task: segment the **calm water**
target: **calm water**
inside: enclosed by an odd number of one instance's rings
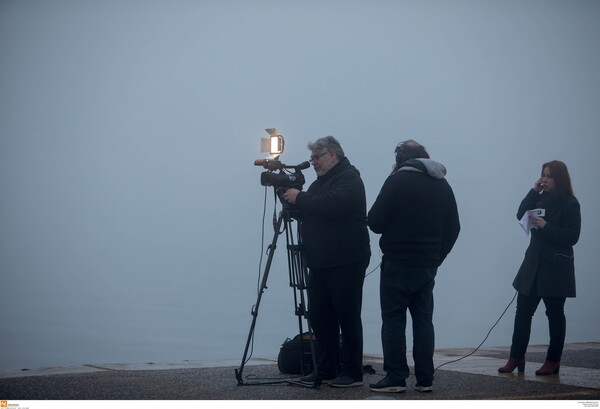
[[[256,275],[234,285],[231,280],[208,280],[201,278],[194,282],[169,280],[165,278],[142,281],[135,279],[123,280],[115,290],[112,283],[95,282],[88,286],[80,285],[77,293],[66,291],[58,284],[43,287],[29,286],[2,303],[9,306],[0,312],[2,332],[0,352],[0,369],[12,369],[108,363],[160,363],[190,360],[204,362],[241,361],[251,321],[251,307],[256,300]],[[463,301],[464,295],[455,289],[453,280],[438,276],[436,291],[436,347],[477,347],[496,321],[514,294],[510,288],[502,294],[490,294],[489,301],[475,309]],[[253,357],[275,358],[282,342],[298,333],[298,320],[293,314],[293,296],[284,276],[272,272],[259,311],[252,352]],[[365,353],[381,354],[378,285],[379,276],[377,270],[365,280],[363,314]],[[486,342],[486,346],[508,345],[510,341],[514,303]],[[572,315],[569,319],[568,342],[593,340],[594,334],[589,332],[589,326]],[[546,319],[540,308],[534,321],[532,343],[546,343]],[[408,340],[412,340],[409,321]]]

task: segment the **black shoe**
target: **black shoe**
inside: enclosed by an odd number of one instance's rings
[[[340,375],[334,379],[329,381],[329,386],[334,387],[353,387],[360,386],[364,383],[363,382],[362,380],[356,380],[346,375]]]
[[[390,378],[390,376],[386,376],[378,382],[374,384],[370,384],[369,387],[371,391],[377,392],[398,393],[406,391],[406,380],[401,380],[395,381]]]
[[[320,383],[323,384],[328,384],[331,380],[333,378],[328,378],[323,376],[323,374],[320,374],[314,372],[306,376],[299,378],[299,380],[298,381],[304,384],[313,385],[318,378],[320,378]]]
[[[430,381],[428,382],[417,383],[415,386],[415,390],[419,391],[420,392],[432,392],[433,390],[432,382]]]

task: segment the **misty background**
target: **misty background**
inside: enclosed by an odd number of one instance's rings
[[[436,348],[477,347],[515,294],[511,284],[530,240],[515,220],[518,205],[540,174],[543,162],[559,158],[567,164],[582,211],[582,233],[575,250],[577,298],[566,300],[567,342],[600,341],[599,275],[597,266],[600,196],[597,182],[600,120],[600,2],[594,0],[422,1],[282,1],[2,0],[0,12],[0,369],[82,364],[241,360],[256,299],[261,251],[272,240],[273,193],[260,185],[260,138],[268,136],[264,129],[275,127],[285,136],[284,164],[297,164],[309,158],[307,143],[328,134],[338,138],[351,162],[362,172],[370,208],[393,164],[395,144],[412,137],[426,146],[432,158],[445,165],[458,202],[462,230],[455,247],[438,272],[435,291]],[[298,332],[282,235],[258,315],[253,357],[275,358],[283,341]],[[372,257],[364,287],[364,353],[381,353],[379,295],[379,236],[371,234]],[[515,303],[487,339],[485,346],[510,346]],[[541,304],[534,318],[531,345],[548,343],[547,321]],[[316,178],[313,169],[306,169],[306,188]],[[264,247],[262,243],[263,209],[266,213]]]

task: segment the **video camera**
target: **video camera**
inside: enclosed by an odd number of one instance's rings
[[[288,166],[277,160],[260,159],[255,161],[255,166],[262,166],[269,171],[261,172],[261,186],[272,186],[276,188],[295,188],[300,190],[306,181],[301,171],[310,167],[310,163],[307,161],[295,166]],[[287,173],[283,170],[293,170],[293,173]],[[279,174],[274,172],[279,169]]]

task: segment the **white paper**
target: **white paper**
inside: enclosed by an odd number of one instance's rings
[[[532,217],[545,217],[545,209],[535,209],[531,210],[527,210],[519,222],[519,223],[528,236],[531,229],[537,229],[537,226],[533,225]]]

